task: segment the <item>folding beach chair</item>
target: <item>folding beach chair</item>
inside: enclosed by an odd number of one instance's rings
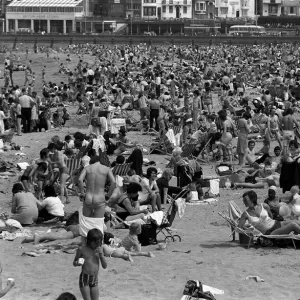
[[[291,240],[295,249],[296,249],[296,246],[294,240],[299,240],[300,242],[300,235],[291,234],[281,235],[265,235],[263,234],[252,226],[249,226],[245,229],[238,227],[238,221],[241,215],[241,211],[238,207],[234,201],[230,201],[229,204],[229,217],[224,214],[220,212],[218,214],[222,217],[228,222],[230,226],[232,231],[231,236],[233,236],[233,242],[235,239],[235,235],[233,234],[238,233],[247,236],[249,240],[247,246],[248,250],[249,248],[252,243],[254,239],[261,237],[267,239],[276,239],[281,240],[286,239]]]
[[[187,157],[188,158],[194,158],[194,156],[192,154],[195,149],[195,147],[198,145],[195,143],[191,143],[189,144],[185,144],[182,148],[182,152],[181,157],[183,158]]]
[[[175,218],[177,211],[177,209],[174,198],[172,201],[165,215],[161,225],[158,228],[157,226],[156,239],[157,240],[158,233],[162,233],[163,234],[165,238],[164,241],[166,242],[170,242],[172,241],[175,242],[177,238],[179,242],[181,242],[181,238],[178,234],[174,235],[173,234],[170,228],[172,225]]]
[[[149,155],[150,154],[151,154],[155,151],[156,151],[162,154],[171,154],[173,150],[173,146],[172,144],[166,135],[163,135],[158,142],[158,143],[152,145],[152,146],[150,149]]]
[[[133,111],[129,111],[128,108],[130,105],[130,103],[124,103],[126,104],[122,105],[120,113],[118,117],[126,119],[126,123],[127,122],[132,125],[136,125],[140,122],[133,116]]]
[[[67,179],[66,188],[71,191],[76,192],[74,193],[78,194],[78,191],[75,178],[77,177],[75,176],[79,177],[80,173],[79,170],[81,167],[81,158],[74,158],[66,160],[66,166],[68,167],[69,171],[69,178]]]
[[[122,177],[122,176],[126,176],[128,173],[132,164],[133,163],[127,163],[123,164],[116,164],[114,168],[112,170],[114,176],[118,175]]]
[[[179,126],[169,125],[169,129],[173,129],[174,134],[175,136],[180,133],[182,132],[182,127],[180,124]]]

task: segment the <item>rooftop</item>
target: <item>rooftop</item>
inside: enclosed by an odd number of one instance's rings
[[[11,7],[71,7],[82,6],[82,1],[78,0],[14,0],[8,5],[6,6]]]

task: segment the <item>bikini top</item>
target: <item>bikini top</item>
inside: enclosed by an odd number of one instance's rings
[[[264,207],[263,208],[263,204],[261,204],[261,212],[259,217],[254,217],[250,215],[249,214],[246,210],[246,212],[248,216],[248,220],[250,224],[263,233],[264,233],[271,228],[272,228],[275,223],[275,221],[269,217],[268,213]]]

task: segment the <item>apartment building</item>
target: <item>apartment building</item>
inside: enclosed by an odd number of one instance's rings
[[[215,7],[216,5],[217,13],[218,17],[225,18],[231,18],[250,17],[254,17],[259,13],[257,12],[256,11],[256,1],[260,1],[258,0],[216,0]],[[264,1],[279,1],[277,0],[261,0]]]
[[[280,16],[282,13],[282,0],[262,0],[262,3],[261,10],[259,13],[260,15],[265,16]],[[296,1],[285,1],[288,2],[292,5],[286,6],[286,12],[294,12],[295,2]]]

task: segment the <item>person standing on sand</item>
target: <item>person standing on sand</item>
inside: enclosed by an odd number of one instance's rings
[[[115,187],[115,179],[112,172],[110,168],[100,164],[98,157],[93,157],[90,162],[90,165],[84,168],[80,175],[78,180],[80,193],[79,194],[80,199],[83,201],[83,206],[79,210],[79,221],[80,233],[82,237],[82,243],[84,246],[87,234],[89,230],[95,228],[99,229],[103,234],[104,230],[104,216],[106,204],[105,199],[104,188],[108,178],[110,182],[110,188],[108,194],[111,195]],[[86,192],[84,195],[84,180],[86,183]]]
[[[283,116],[281,125],[283,132],[283,154],[286,154],[288,149],[289,143],[290,141],[294,140],[295,135],[294,130],[294,125],[298,128],[299,126],[296,121],[293,115],[293,111],[290,107],[289,109],[287,109],[284,116]]]
[[[34,105],[34,101],[33,100],[26,92],[26,88],[22,88],[22,96],[19,97],[19,102],[21,106],[21,111],[23,123],[23,132],[26,133],[30,133],[31,119],[31,114],[32,106]]]

